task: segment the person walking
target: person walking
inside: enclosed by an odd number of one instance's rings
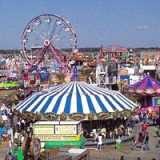
[[[115,149],[120,150],[121,148],[121,143],[122,141],[120,135],[116,140],[116,142]]]
[[[102,135],[100,133],[97,138],[97,150],[100,150],[101,152],[102,148]]]
[[[145,134],[145,135],[143,143],[143,148],[142,146],[143,150],[149,150],[149,135],[147,131]]]

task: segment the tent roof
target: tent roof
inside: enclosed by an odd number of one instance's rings
[[[19,110],[22,112],[26,112],[24,111],[38,113],[36,112],[47,113],[51,113],[60,114],[64,113],[68,114],[77,113],[82,113],[86,114],[91,113],[110,112],[121,111],[131,109],[138,106],[119,92],[97,87],[93,85],[88,84],[84,82],[71,82],[67,84],[58,85],[48,89],[48,90],[36,93],[26,99],[17,105],[17,110]]]

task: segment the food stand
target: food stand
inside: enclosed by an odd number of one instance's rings
[[[85,140],[81,134],[82,132],[81,127],[81,123],[78,121],[38,121],[40,122],[36,122],[33,126],[33,137],[35,138],[39,138],[41,142],[41,147],[47,149],[67,147],[70,147],[83,148],[85,141]]]

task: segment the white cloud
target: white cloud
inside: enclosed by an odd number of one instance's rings
[[[149,25],[140,25],[135,28],[138,30],[145,30],[149,29]]]

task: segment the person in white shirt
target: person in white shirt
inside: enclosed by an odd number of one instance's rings
[[[102,146],[102,136],[103,135],[99,134],[97,140],[97,150],[100,150],[101,152]]]

